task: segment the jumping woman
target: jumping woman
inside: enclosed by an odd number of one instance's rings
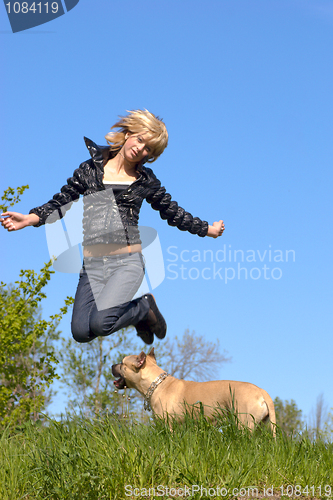
[[[89,139],[84,140],[92,158],[82,163],[61,189],[48,203],[33,209],[27,215],[9,211],[2,214],[1,225],[10,232],[29,226],[38,227],[62,218],[73,202],[83,195],[83,264],[75,297],[71,326],[74,339],[79,342],[89,342],[99,336],[106,336],[131,325],[136,328],[138,336],[147,344],[152,344],[155,336],[162,340],[166,334],[166,323],[156,304],[154,297],[149,293],[133,300],[143,280],[145,271],[138,221],[140,209],[144,199],[171,225],[201,237],[208,236],[215,238],[222,235],[225,228],[222,220],[211,225],[187,212],[172,200],[151,169],[143,165],[153,162],[162,154],[168,143],[168,133],[162,120],[146,110],[130,111],[113,126],[105,137],[109,146],[98,146]]]

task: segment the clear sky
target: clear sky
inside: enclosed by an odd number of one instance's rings
[[[220,239],[200,238],[167,225],[147,203],[142,209],[140,223],[157,229],[165,259],[166,279],[153,293],[168,324],[168,336],[181,335],[187,327],[210,340],[218,339],[233,361],[210,377],[249,381],[266,389],[273,398],[293,399],[307,416],[322,391],[329,407],[333,407],[332,358],[332,264],[333,52],[333,2],[322,0],[205,0],[147,0],[137,1],[81,0],[75,8],[54,21],[20,33],[12,34],[4,5],[0,9],[0,39],[2,44],[1,141],[2,145],[1,192],[9,186],[31,185],[15,209],[24,213],[50,199],[88,156],[83,135],[105,145],[104,136],[119,116],[129,109],[146,108],[164,119],[170,135],[169,146],[152,168],[175,200],[188,211],[210,223],[223,218],[227,230]],[[49,258],[44,228],[29,228],[12,234],[1,230],[1,281],[16,281],[21,268],[39,270]],[[75,294],[78,275],[56,273],[48,286],[44,310],[46,316],[58,311],[65,296]],[[64,334],[70,336],[70,316],[61,323]],[[54,410],[64,410],[60,398]]]

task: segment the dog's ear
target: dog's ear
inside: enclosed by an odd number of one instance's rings
[[[136,361],[135,364],[136,368],[140,369],[142,367],[146,360],[146,354],[142,351],[138,356]]]
[[[154,347],[152,347],[149,352],[148,355],[148,356],[152,357],[155,362],[156,362],[156,359],[154,351]]]

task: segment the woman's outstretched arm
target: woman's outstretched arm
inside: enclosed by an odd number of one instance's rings
[[[39,223],[39,217],[35,214],[24,214],[8,211],[1,214],[1,218],[0,220],[3,227],[9,231],[14,231],[22,229],[28,226],[33,226]]]
[[[174,226],[183,231],[188,231],[192,234],[196,234],[202,237],[207,236],[216,238],[222,235],[225,228],[222,220],[215,222],[211,225],[197,217],[193,217],[190,213],[186,211],[174,201],[172,201],[171,196],[161,184],[151,169],[145,168],[150,176],[150,180],[149,187],[150,191],[146,197],[147,202],[151,204],[152,208],[159,211],[162,219],[167,220],[169,225]]]

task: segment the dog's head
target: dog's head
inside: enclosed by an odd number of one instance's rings
[[[112,375],[118,379],[113,382],[117,389],[124,389],[125,387],[132,388],[137,388],[141,379],[141,375],[142,371],[148,363],[154,363],[156,366],[156,360],[154,352],[154,348],[152,348],[147,356],[143,351],[138,355],[134,355],[126,356],[121,363],[112,365]]]

